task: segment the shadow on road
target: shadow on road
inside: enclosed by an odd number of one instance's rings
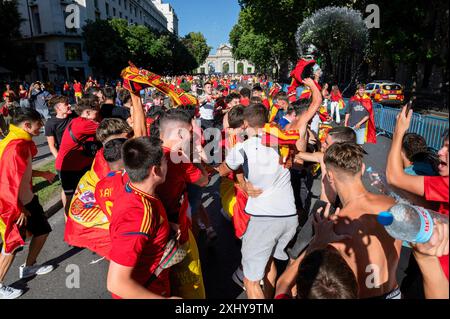
[[[44,159],[52,155],[51,153],[46,153],[48,154],[42,154],[44,155],[37,156],[33,158],[32,162],[36,162],[40,160]]]
[[[53,265],[55,270],[59,267],[59,263],[63,262],[64,260],[68,259],[84,250],[84,248],[82,248],[74,247],[67,251],[63,254],[44,263],[44,265]],[[27,283],[35,278],[37,276],[32,276],[32,277],[21,279],[13,283],[11,286],[15,288],[24,290],[24,292],[28,291]]]
[[[54,180],[50,183],[47,181],[43,181],[38,183],[33,186],[33,192],[36,193],[45,188],[59,181],[59,176],[56,176]]]

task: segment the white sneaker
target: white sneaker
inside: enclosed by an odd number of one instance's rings
[[[22,295],[24,291],[19,289],[17,289],[7,286],[0,284],[0,299],[15,299],[21,296]]]
[[[31,277],[37,275],[44,275],[49,273],[55,269],[52,265],[35,265],[27,267],[24,264],[20,266],[19,271],[19,278],[21,279]]]

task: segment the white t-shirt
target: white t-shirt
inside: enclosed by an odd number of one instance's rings
[[[208,120],[214,120],[214,110],[215,102],[211,97],[211,101],[210,102],[206,102],[206,104],[202,105],[199,110],[200,115],[201,119]],[[207,97],[204,95],[199,98],[201,100]]]
[[[256,198],[249,197],[246,207],[246,212],[252,216],[265,217],[286,217],[296,215],[295,201],[290,176],[290,171],[279,164],[279,154],[278,149],[265,146],[261,143],[261,137],[255,136],[242,143],[238,143],[235,147],[230,150],[225,161],[231,170],[236,170],[241,166],[243,167],[245,178],[257,188],[263,190],[262,194]]]

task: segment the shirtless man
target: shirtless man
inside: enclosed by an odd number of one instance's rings
[[[400,299],[401,295],[396,278],[396,273],[402,244],[400,240],[393,239],[377,221],[376,218],[379,212],[385,211],[395,205],[395,201],[391,198],[383,195],[376,195],[367,191],[363,185],[362,178],[365,168],[363,161],[364,154],[362,148],[352,143],[335,143],[326,150],[324,161],[327,167],[327,174],[330,182],[336,190],[342,202],[343,206],[336,221],[335,230],[337,234],[349,234],[352,238],[332,244],[342,255],[354,272],[358,282],[359,290],[358,298]]]

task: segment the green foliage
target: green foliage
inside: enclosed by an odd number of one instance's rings
[[[128,61],[132,57],[126,41],[123,37],[127,34],[126,21],[124,20],[114,21],[97,20],[94,22],[88,22],[83,29],[83,35],[85,42],[86,51],[89,56],[89,64],[96,72],[115,79],[119,75],[121,70],[126,66]]]
[[[21,42],[20,24],[24,21],[18,11],[18,0],[0,0],[0,41],[1,45],[0,54],[0,65],[14,72],[19,78],[35,66],[36,62],[35,57],[33,54],[33,47],[28,43]]]
[[[118,77],[121,71],[127,64],[129,60],[138,66],[145,68],[159,74],[179,74],[189,72],[197,67],[198,65],[195,59],[182,42],[175,36],[168,32],[159,32],[142,25],[129,25],[125,19],[112,19],[108,21],[100,20],[93,22],[89,22],[83,29],[83,35],[86,42],[86,48],[87,52],[90,57],[90,65],[97,71],[105,75],[112,77]]]
[[[184,45],[193,57],[194,56],[198,65],[202,65],[205,61],[209,54],[212,48],[209,45],[208,47],[206,39],[201,32],[190,32],[181,40]]]
[[[366,9],[367,5],[374,3],[380,8],[380,28],[374,28],[369,30],[367,62],[366,70],[379,71],[388,63],[393,77],[399,64],[407,65],[414,75],[417,70],[417,66],[421,64],[426,66],[425,75],[431,74],[432,65],[445,66],[448,62],[448,21],[449,1],[395,0],[362,0],[358,1],[350,0],[239,0],[241,11],[239,20],[230,33],[230,42],[234,48],[233,52],[237,58],[244,58],[249,60],[259,67],[276,66],[283,62],[295,63],[298,57],[295,36],[298,27],[318,10],[328,6],[336,6],[357,10],[367,17]],[[333,39],[333,35],[344,30],[345,26],[341,25],[339,30],[324,34],[323,43],[327,41],[333,46],[341,44]],[[270,51],[271,59],[267,59],[264,53],[251,51],[258,51],[265,46],[265,51]],[[346,66],[339,66],[343,68],[334,72],[345,73]],[[330,48],[330,51],[339,52],[342,48]],[[351,39],[354,44],[359,39]],[[346,34],[343,39],[350,39]],[[449,79],[443,79],[444,84]],[[446,77],[448,72],[444,72]]]
[[[180,84],[180,88],[184,90],[185,92],[189,92],[191,90],[191,86],[189,82],[183,82]]]
[[[256,65],[257,69],[267,71],[272,66],[276,64],[285,54],[285,45],[278,40],[263,34],[259,34],[251,25],[250,15],[247,9],[243,9],[240,14],[238,24],[235,25],[230,33],[230,43],[233,48],[233,54],[236,59],[245,59]]]

